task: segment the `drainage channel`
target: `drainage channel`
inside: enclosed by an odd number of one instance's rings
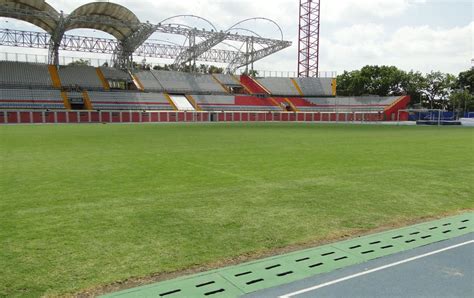
[[[243,264],[158,283],[110,294],[102,297],[163,297],[167,298],[184,297],[236,297],[256,291],[289,283],[316,275],[392,254],[441,241],[474,232],[474,213],[468,213],[462,215],[362,237],[327,245]]]

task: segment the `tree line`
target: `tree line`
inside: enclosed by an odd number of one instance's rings
[[[349,72],[347,71],[337,77],[337,91],[339,96],[359,96],[366,95],[395,96],[410,95],[412,98],[412,107],[419,108],[440,109],[458,112],[465,112],[474,111],[474,69],[469,70],[462,72],[457,76],[450,74],[435,71],[425,74],[413,71],[408,72],[401,70],[394,66],[366,66],[361,69]]]

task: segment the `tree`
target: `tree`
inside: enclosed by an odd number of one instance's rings
[[[470,70],[463,72],[461,72],[458,77],[457,88],[467,90],[470,94],[474,94],[474,68]]]
[[[213,66],[215,65],[210,65],[208,69],[208,73],[211,74],[216,74],[223,73],[224,71],[224,69],[219,67]]]
[[[85,60],[81,58],[81,59],[74,61],[68,64],[68,66],[90,66],[90,62],[89,60]]]
[[[427,88],[427,81],[421,72],[414,72],[413,70],[405,74],[401,86],[405,94],[410,96],[412,100],[411,101],[411,105],[417,105],[421,107],[423,106],[423,101],[424,97],[422,91]]]
[[[465,90],[457,90],[453,92],[450,96],[450,103],[452,107],[453,111],[463,114],[464,114],[470,111],[474,110],[474,94],[470,93],[468,89],[463,89]]]
[[[452,75],[433,71],[426,75],[426,84],[421,92],[424,97],[424,101],[425,105],[431,109],[447,109],[449,106],[449,100],[450,96],[454,89],[456,84],[456,78]]]
[[[350,72],[345,72],[337,78],[338,84],[338,94],[346,96],[377,95],[381,96],[400,95],[404,93],[403,87],[404,79],[406,79],[406,74],[404,71],[400,70],[394,66],[365,66],[360,71],[358,70]]]

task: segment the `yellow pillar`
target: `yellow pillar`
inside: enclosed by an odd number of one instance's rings
[[[67,92],[63,91],[61,93],[61,97],[62,97],[65,109],[69,110],[73,109],[72,108],[67,95]]]
[[[202,110],[195,100],[192,95],[185,95],[185,96],[191,104],[192,104],[196,111],[202,111]]]
[[[108,81],[106,79],[101,69],[100,68],[96,68],[96,72],[103,86],[104,90],[109,91],[110,89],[110,85]]]
[[[172,106],[175,111],[178,111],[178,109],[172,100],[168,93],[163,93],[165,97],[168,101],[171,106]]]
[[[84,104],[87,110],[93,110],[93,107],[88,93],[85,89],[83,92],[83,94]]]
[[[61,83],[58,71],[56,66],[52,65],[48,65],[48,69],[50,74],[54,89],[55,88],[60,89],[61,87]]]

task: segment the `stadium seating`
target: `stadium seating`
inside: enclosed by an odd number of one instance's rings
[[[301,110],[320,111],[333,112],[331,111],[346,112],[360,112],[364,111],[369,112],[378,112],[383,111],[389,106],[396,101],[400,97],[389,97],[367,96],[362,97],[347,97],[325,98],[305,98],[306,102],[307,101],[314,106],[303,108],[297,107]]]
[[[263,95],[267,95],[270,93],[262,87],[259,83],[252,78],[246,75],[241,75],[240,77],[240,81],[242,85],[250,94]]]
[[[240,82],[240,76],[236,76],[228,74],[214,74],[214,77],[223,85],[229,87],[240,87],[242,86]]]
[[[164,90],[163,86],[160,84],[151,71],[145,71],[139,71],[134,73],[134,74],[146,91],[152,91],[163,92]]]
[[[90,90],[96,90],[103,89],[103,85],[98,76],[95,68],[88,66],[67,66],[59,68],[59,74],[61,81],[62,87],[79,87]]]
[[[59,90],[35,89],[0,89],[0,109],[65,109],[64,103]]]
[[[126,72],[115,68],[109,67],[100,67],[100,69],[107,80],[113,80],[122,81],[131,82],[131,78],[129,74]]]
[[[294,79],[300,88],[302,92],[305,96],[334,96],[332,89],[332,78],[296,78]]]
[[[100,110],[173,110],[173,108],[162,93],[149,93],[127,92],[103,92],[91,91],[89,94],[93,109]]]
[[[217,82],[214,79],[211,75],[194,74],[172,71],[162,71],[152,70],[151,72],[165,90],[170,93],[186,93],[193,92],[201,94],[223,94],[227,91]]]
[[[265,78],[255,79],[245,75],[239,77],[225,74],[202,75],[171,71],[139,71],[134,74],[138,82],[145,91],[126,91],[128,84],[133,81],[129,73],[109,67],[69,66],[59,68],[60,83],[52,66],[28,63],[8,62],[0,62],[0,108],[5,110],[50,109],[62,110],[67,109],[113,111],[175,111],[177,106],[178,110],[213,112],[300,112],[330,114],[370,113],[387,120],[394,120],[398,115],[398,110],[406,108],[410,100],[409,96],[401,97],[383,97],[373,96],[351,97],[333,97],[333,80],[324,78]],[[59,86],[67,88],[64,99]],[[113,89],[126,89],[123,91],[109,91],[108,84]],[[306,119],[306,115],[298,115],[299,119]],[[65,102],[66,96],[69,101]]]
[[[257,80],[261,85],[273,95],[280,96],[300,96],[300,94],[296,88],[290,78],[262,78]]]
[[[282,109],[278,106],[273,103],[269,98],[261,98],[249,96],[240,96],[218,95],[193,95],[193,97],[201,109],[205,111],[281,111]]]
[[[40,64],[17,62],[0,61],[0,86],[11,87],[45,88],[52,88],[51,77],[48,70],[48,65]]]

